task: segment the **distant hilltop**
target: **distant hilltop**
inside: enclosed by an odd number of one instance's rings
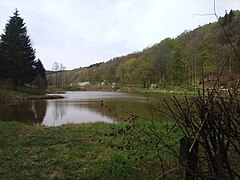
[[[240,11],[231,11],[225,14],[225,16],[220,18],[218,22],[210,23],[201,27],[200,26],[192,31],[186,31],[175,38],[167,38],[156,44],[139,52],[137,52],[120,57],[116,57],[104,63],[97,63],[84,68],[80,68],[65,72],[62,72],[61,79],[59,80],[62,87],[67,87],[71,84],[76,84],[79,82],[91,82],[91,84],[98,84],[104,81],[112,83],[122,84],[132,86],[150,87],[153,84],[157,84],[158,87],[166,87],[179,86],[191,88],[192,87],[200,87],[203,81],[206,83],[206,86],[211,87],[222,70],[222,75],[219,80],[219,87],[224,86],[233,86],[240,78],[240,64],[239,60],[240,54]],[[51,71],[48,72],[48,81],[50,86],[54,84],[54,76]],[[238,56],[236,54],[230,44],[229,39],[234,46]],[[222,28],[224,28],[227,33],[226,35]],[[225,63],[225,65],[223,72],[222,69]]]
[[[47,70],[45,72],[46,75],[50,75],[55,73],[55,71]]]

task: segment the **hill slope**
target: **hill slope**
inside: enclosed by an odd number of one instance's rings
[[[143,51],[134,53],[124,56],[114,58],[104,63],[95,64],[88,67],[76,69],[71,71],[61,73],[58,78],[60,83],[60,86],[65,87],[78,82],[88,81],[92,83],[99,83],[105,80],[109,82],[115,82],[120,84],[137,85],[147,87],[153,83],[161,87],[172,86],[198,86],[202,81],[202,69],[204,69],[204,81],[210,86],[218,76],[224,64],[227,64],[220,79],[219,85],[230,85],[236,82],[240,77],[240,63],[229,42],[226,35],[218,22],[215,22],[196,29],[192,31],[186,31],[174,39],[167,38],[149,48],[144,49]],[[239,55],[240,53],[240,11],[232,11],[219,19],[225,29],[231,42],[235,47]],[[48,77],[50,85],[54,84],[55,75],[51,75]]]

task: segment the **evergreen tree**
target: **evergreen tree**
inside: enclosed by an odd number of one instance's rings
[[[0,45],[0,80],[2,80],[6,79],[7,71],[8,69],[6,63],[5,58],[3,58],[3,52],[4,52],[1,47]]]
[[[0,54],[1,59],[0,63],[5,65],[1,68],[2,76],[6,79],[10,79],[15,90],[19,85],[32,82],[34,80],[36,73],[35,68],[35,50],[32,48],[30,39],[27,33],[27,29],[23,20],[19,15],[17,8],[13,15],[10,19],[6,25],[4,34],[1,35],[0,49],[1,55]]]
[[[224,17],[220,19],[223,25],[225,26],[232,22],[233,19],[235,15],[233,10],[230,10],[229,15],[226,11],[226,13]]]
[[[38,59],[36,63],[36,75],[37,73],[36,79],[37,83],[36,81],[37,86],[41,89],[45,89],[47,86],[47,79],[46,75],[45,71],[46,72],[44,67],[40,59]]]
[[[4,71],[5,68],[4,67],[5,62],[4,64],[3,60],[1,50],[0,48],[0,81],[2,79],[4,74],[5,74]]]

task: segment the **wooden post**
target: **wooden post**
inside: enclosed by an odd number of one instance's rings
[[[188,138],[182,138],[180,141],[180,150],[179,163],[183,165],[185,168],[185,180],[195,180],[196,178],[197,171],[198,157],[198,141],[196,141],[190,152],[190,147],[192,146],[193,140],[194,139]]]

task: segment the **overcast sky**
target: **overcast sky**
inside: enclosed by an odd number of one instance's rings
[[[16,8],[20,11],[20,15],[25,21],[33,46],[36,50],[36,56],[41,59],[46,69],[51,70],[55,61],[61,63],[69,69],[87,66],[98,62],[107,61],[115,57],[125,55],[132,52],[139,51],[160,41],[168,37],[174,38],[186,30],[192,30],[200,26],[217,20],[214,16],[192,16],[195,14],[206,14],[213,13],[213,0],[0,0],[0,33],[2,34],[9,17],[12,16]],[[226,10],[230,11],[231,9],[235,10],[240,9],[240,0],[216,0],[216,9],[219,16],[223,16]]]

